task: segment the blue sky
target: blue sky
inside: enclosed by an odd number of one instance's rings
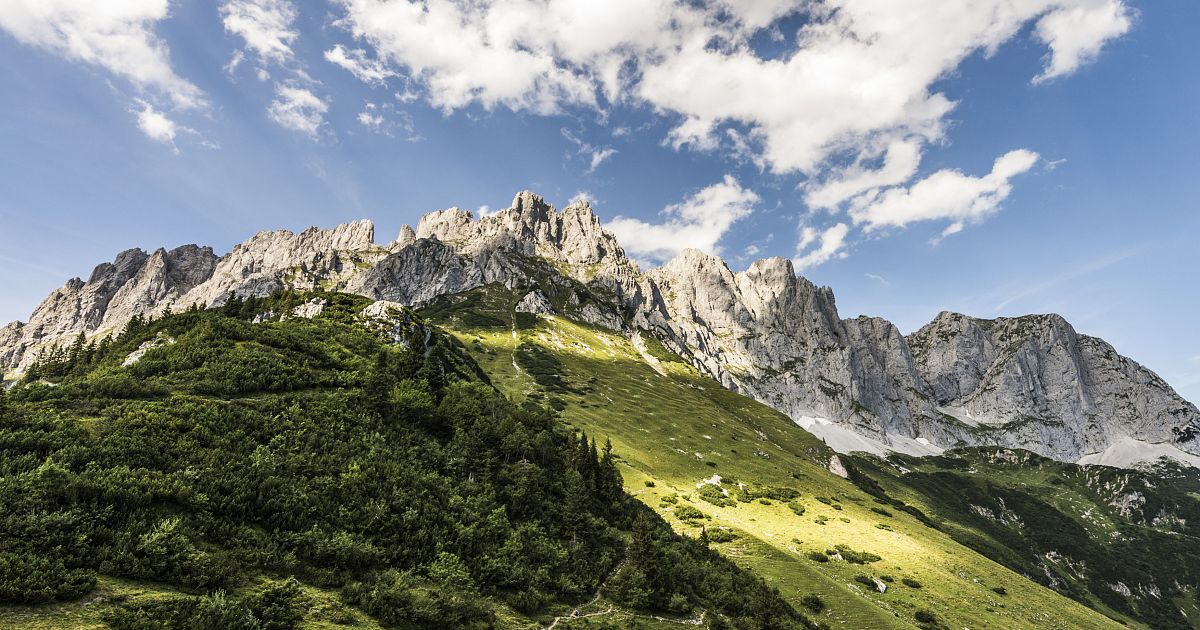
[[[371,217],[383,243],[426,211],[452,206],[503,209],[517,190],[533,189],[560,207],[582,193],[638,260],[654,266],[687,244],[721,254],[737,269],[770,254],[792,258],[807,278],[834,288],[842,315],[879,314],[909,333],[946,308],[984,317],[1055,311],[1161,374],[1191,401],[1200,400],[1196,233],[1200,230],[1200,84],[1194,24],[1200,24],[1200,4],[1190,0],[998,0],[961,7],[940,0],[696,3],[647,0],[594,3],[518,0],[471,3],[430,0],[426,11],[410,12],[410,2],[366,0],[110,0],[0,0],[0,257],[0,320],[24,319],[46,293],[123,249],[202,243],[223,252],[259,229],[298,229]]]

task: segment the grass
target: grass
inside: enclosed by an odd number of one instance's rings
[[[825,469],[831,452],[822,442],[770,408],[729,391],[655,345],[653,368],[629,340],[617,333],[579,324],[560,317],[541,317],[536,327],[472,328],[462,324],[469,319],[458,314],[439,322],[460,338],[496,385],[515,400],[550,396],[513,356],[522,344],[539,346],[557,357],[559,377],[567,388],[552,394],[561,401],[564,420],[591,434],[611,439],[620,458],[627,491],[662,514],[679,532],[698,537],[701,522],[708,528],[725,527],[737,535],[732,541],[713,545],[779,588],[786,598],[799,607],[806,596],[819,596],[826,606],[817,619],[836,628],[911,628],[917,610],[937,610],[941,621],[955,628],[1114,628],[1120,626],[1103,615],[1032,582],[966,548],[906,513],[891,510],[882,515],[872,497]],[[706,481],[717,481],[732,495],[736,487],[732,481],[798,490],[805,513],[798,516],[785,501],[715,504],[701,499],[697,490]],[[882,556],[867,566],[833,560],[820,564],[806,555],[839,545]],[[863,588],[853,577],[866,573],[918,580],[924,588],[891,587],[885,594]],[[710,516],[710,521],[680,520],[673,516],[679,505],[689,505]],[[488,315],[501,311],[492,301]],[[998,596],[994,587],[1003,587],[1008,595]]]

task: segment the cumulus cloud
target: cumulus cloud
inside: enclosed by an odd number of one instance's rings
[[[661,213],[666,219],[661,223],[653,224],[638,219],[619,216],[604,226],[618,238],[627,252],[637,259],[649,262],[662,262],[673,257],[685,248],[694,248],[714,254],[722,252],[718,242],[735,222],[749,215],[761,198],[753,191],[742,187],[732,175],[726,175],[723,181],[706,187],[680,203],[668,206]]]
[[[380,61],[368,58],[366,50],[360,49],[346,49],[343,45],[339,44],[325,52],[324,56],[326,60],[352,73],[356,78],[365,83],[376,86],[384,84],[388,78],[396,76],[396,74]]]
[[[974,2],[869,0],[613,0],[589,3],[570,0],[334,0],[345,12],[338,22],[389,71],[406,78],[405,94],[415,94],[447,112],[472,105],[544,114],[594,107],[603,118],[613,106],[645,107],[672,122],[660,141],[675,150],[718,151],[776,174],[804,176],[801,193],[808,208],[852,215],[813,231],[796,255],[805,267],[843,255],[854,227],[870,231],[920,220],[948,219],[945,236],[994,211],[1010,191],[1005,168],[1036,154],[1016,153],[990,175],[972,178],[953,170],[939,171],[915,183],[926,147],[945,141],[956,103],[936,88],[969,57],[993,55],[1004,43],[1027,36],[1046,48],[1045,65],[1029,71],[1035,84],[1068,75],[1097,56],[1108,43],[1130,30],[1135,14],[1127,0],[979,0]],[[713,249],[728,224],[715,225],[701,238],[699,225],[674,215],[658,226],[623,218],[616,227],[644,228],[654,234],[684,234]],[[603,146],[584,152],[593,171],[611,155]],[[660,258],[677,248],[643,245],[642,252]],[[764,55],[758,45],[764,37],[784,47]],[[378,74],[363,74],[364,82],[379,81]]]
[[[1048,13],[1038,21],[1036,31],[1038,38],[1047,44],[1051,51],[1045,70],[1034,79],[1034,83],[1039,83],[1070,74],[1082,65],[1097,56],[1105,43],[1126,33],[1132,26],[1134,11],[1122,3],[1109,0],[1095,0],[1090,2],[1082,2]]]
[[[102,2],[81,2],[73,0],[1,0],[0,5],[0,27],[24,44],[38,47],[70,59],[99,67],[127,80],[140,90],[164,96],[176,107],[187,109],[203,108],[206,104],[205,96],[198,87],[177,75],[171,65],[168,47],[155,34],[156,24],[168,17],[168,0],[106,0]]]
[[[601,3],[529,0],[487,1],[337,0],[346,12],[340,23],[375,49],[381,61],[407,69],[424,86],[424,95],[434,105],[450,111],[472,103],[552,114],[567,106],[600,106],[601,101],[645,103],[680,120],[663,141],[672,147],[711,150],[721,146],[725,124],[743,128],[738,138],[752,140],[761,163],[778,173],[822,174],[833,157],[847,156],[860,167],[835,176],[825,194],[851,196],[855,187],[900,183],[924,145],[942,138],[954,103],[932,87],[978,50],[990,54],[1030,24],[1050,51],[1043,77],[1067,74],[1098,53],[1105,43],[1128,30],[1131,12],[1123,0],[982,0],[978,2],[859,0],[720,2],[681,3],[668,0],[613,0]],[[807,18],[793,35],[794,47],[784,56],[762,57],[752,47],[750,38],[766,29],[780,29],[779,17],[802,10]],[[890,147],[883,168],[871,173],[863,166],[883,148]]]
[[[797,255],[793,260],[793,264],[796,270],[800,271],[823,263],[835,258],[845,257],[844,247],[849,228],[846,223],[838,223],[821,231],[811,227],[802,227],[799,245],[797,249]]]
[[[884,154],[882,164],[877,168],[871,168],[860,162],[844,168],[834,170],[824,181],[811,183],[806,187],[805,202],[811,208],[832,209],[845,201],[863,193],[906,182],[916,174],[921,157],[918,142],[900,140],[890,143]]]
[[[299,33],[292,27],[298,13],[290,0],[228,0],[219,9],[225,31],[242,38],[248,52],[252,52],[264,63],[284,63],[294,58],[292,46]],[[241,60],[239,53],[235,53],[234,59]],[[235,68],[237,63],[231,63]]]
[[[177,125],[165,115],[156,109],[148,102],[140,100],[136,103],[141,106],[141,110],[136,110],[139,129],[148,137],[155,141],[167,144],[173,144],[177,133]]]
[[[941,235],[945,236],[960,231],[965,224],[978,221],[996,211],[1011,190],[1010,179],[1031,169],[1039,159],[1038,153],[1021,149],[1011,151],[996,159],[990,173],[981,177],[968,176],[957,170],[944,169],[936,172],[908,187],[893,188],[857,207],[851,208],[850,213],[856,224],[861,224],[869,231],[890,227],[903,227],[918,221],[946,220],[951,222]]]
[[[315,138],[324,122],[324,115],[328,110],[328,104],[306,88],[286,85],[277,85],[274,99],[268,109],[268,114],[271,119],[284,128],[304,133]]]

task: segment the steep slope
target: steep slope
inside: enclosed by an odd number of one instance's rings
[[[962,421],[975,425],[986,437],[983,442],[1019,447],[1029,444],[1044,445],[1037,452],[1060,460],[1075,461],[1087,454],[1100,454],[1127,439],[1146,443],[1170,445],[1182,451],[1172,455],[1188,462],[1188,453],[1196,455],[1200,428],[1196,407],[1184,401],[1156,374],[1120,355],[1103,340],[1079,334],[1057,314],[981,320],[954,313],[943,313],[908,338],[917,367],[928,383],[936,403]]]
[[[1110,614],[1134,617],[1157,629],[1194,628],[1200,619],[1200,566],[1195,561],[1200,544],[1200,498],[1195,492],[1200,476],[1194,468],[1158,469],[1154,474],[1095,466],[1077,466],[1040,457],[1028,452],[984,447],[951,451],[944,455],[919,459],[896,454],[884,459],[857,455],[850,458],[861,486],[881,496],[897,498],[919,507],[942,524],[942,529],[958,541],[1047,586]]]
[[[267,299],[230,298],[220,309],[196,309],[131,326],[111,342],[39,368],[37,374],[0,397],[0,627],[289,629],[300,627],[499,628],[578,627],[571,610],[599,606],[601,621],[653,629],[705,623],[734,628],[816,628],[770,588],[693,538],[680,537],[659,517],[624,492],[611,450],[564,426],[545,407],[512,404],[487,384],[486,377],[453,339],[397,305],[336,293],[278,293]]]
[[[1116,628],[1119,624],[963,546],[928,522],[920,512],[878,499],[832,471],[847,473],[838,455],[777,411],[719,386],[653,338],[589,325],[561,316],[516,311],[530,290],[491,285],[434,301],[421,312],[455,334],[498,387],[515,399],[551,405],[571,424],[591,434],[611,439],[621,464],[627,490],[691,536],[705,535],[736,561],[767,579],[794,605],[818,608],[814,618],[835,628],[910,628],[919,625],[917,612],[932,613],[947,628]],[[1108,613],[1138,628],[1136,618]]]
[[[1020,447],[1061,460],[1133,464],[1165,455],[1200,464],[1200,412],[1149,370],[1118,354],[1103,341],[1078,334],[1057,315],[983,321],[947,313],[907,338],[881,318],[840,319],[832,291],[796,276],[789,260],[761,260],[735,273],[721,259],[690,249],[662,267],[643,273],[624,253],[586,201],[557,210],[536,195],[522,191],[507,209],[479,219],[457,208],[430,213],[386,247],[375,245],[369,221],[323,230],[261,233],[221,258],[195,246],[150,255],[134,250],[99,268],[89,281],[73,280],[40,305],[29,321],[0,328],[0,365],[18,373],[28,367],[41,350],[69,344],[80,331],[92,335],[118,329],[133,316],[197,304],[220,305],[233,294],[263,296],[280,287],[337,289],[415,307],[494,283],[523,293],[526,310],[564,315],[612,330],[643,332],[725,386],[770,405],[826,440],[835,450],[935,454],[947,448],[977,445]]]

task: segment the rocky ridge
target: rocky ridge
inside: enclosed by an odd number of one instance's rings
[[[81,331],[94,336],[116,330],[132,317],[195,304],[220,305],[232,295],[265,295],[281,287],[338,289],[411,307],[487,285],[500,284],[522,296],[520,311],[558,314],[634,335],[651,334],[723,385],[778,408],[840,449],[893,449],[920,454],[968,444],[1018,447],[1068,462],[1100,455],[1119,444],[1152,444],[1157,452],[1200,455],[1200,413],[1153,372],[1118,354],[1104,341],[1080,334],[1056,314],[984,320],[947,312],[909,337],[881,318],[840,319],[832,291],[796,275],[788,259],[762,259],[741,272],[733,272],[720,258],[688,249],[664,266],[643,273],[626,255],[585,200],[558,211],[534,193],[521,192],[508,209],[479,218],[456,208],[429,213],[386,246],[375,245],[373,225],[367,220],[327,229],[261,232],[223,257],[194,244],[151,254],[132,249],[97,267],[87,281],[73,279],[41,303],[27,322],[0,327],[0,367],[19,372],[33,361],[39,348],[68,340]]]

